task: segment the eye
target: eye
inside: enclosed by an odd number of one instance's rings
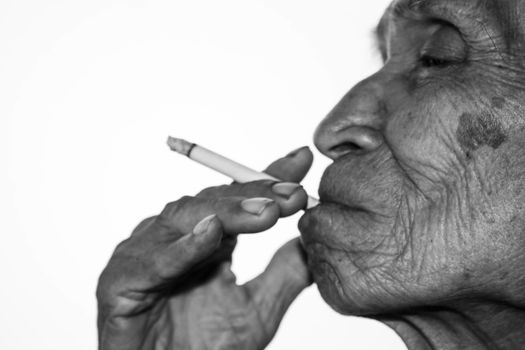
[[[419,60],[422,67],[427,68],[436,67],[440,68],[448,66],[452,62],[450,61],[445,59],[439,58],[424,54],[424,55],[421,56]]]
[[[452,26],[442,22],[437,22],[438,28],[429,36],[419,52],[419,65],[423,68],[444,68],[448,66],[465,62],[467,58],[467,47],[459,31]]]

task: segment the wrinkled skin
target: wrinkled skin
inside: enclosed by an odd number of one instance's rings
[[[308,211],[301,219],[299,225],[308,255],[309,265],[323,297],[335,310],[347,314],[369,316],[384,322],[398,332],[411,349],[525,349],[525,217],[524,213],[525,193],[525,0],[398,0],[388,8],[378,28],[379,43],[385,62],[380,70],[354,87],[321,123],[315,135],[316,146],[334,161],[326,170],[320,185],[321,205]]]
[[[255,233],[267,230],[281,217],[288,216],[305,207],[307,195],[297,183],[305,176],[312,163],[312,155],[308,148],[302,148],[271,164],[265,172],[290,183],[279,183],[264,181],[207,188],[195,196],[187,196],[168,204],[159,215],[145,220],[136,228],[130,237],[118,246],[100,277],[97,293],[99,311],[98,316],[99,346],[100,350],[158,350],[179,349],[252,350],[264,348],[272,339],[287,308],[301,291],[312,282],[304,260],[304,253],[298,239],[294,239],[277,251],[265,271],[245,285],[238,285],[231,270],[231,257],[238,233]]]
[[[517,349],[525,347],[525,227],[523,207],[525,190],[525,0],[397,0],[387,10],[377,30],[385,65],[375,74],[355,86],[320,124],[315,136],[316,147],[333,160],[320,182],[321,205],[304,213],[299,224],[309,268],[324,299],[338,312],[375,318],[394,328],[411,349]],[[275,224],[279,217],[298,211],[306,200],[302,191],[289,202],[272,194],[272,184],[264,182],[211,188],[194,197],[185,197],[167,206],[162,214],[138,226],[131,238],[119,246],[100,279],[98,291],[100,349],[261,349],[269,342],[289,304],[309,282],[297,240],[282,248],[262,276],[244,286],[237,286],[228,265],[237,232],[261,232]],[[287,181],[300,182],[311,162],[311,155],[304,149],[297,156],[278,161],[267,171]],[[239,201],[253,197],[270,197],[275,200],[261,216],[247,217],[239,211]],[[215,218],[206,234],[196,236],[191,227],[208,215],[219,212],[227,206],[231,210]]]

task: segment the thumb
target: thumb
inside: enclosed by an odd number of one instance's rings
[[[311,166],[313,161],[313,155],[308,147],[302,147],[294,151],[293,151],[286,156],[275,161],[266,168],[264,172],[283,181],[300,183],[304,177],[305,177]]]
[[[258,307],[260,318],[270,336],[275,333],[283,316],[288,308],[301,291],[307,287],[312,283],[312,278],[307,268],[306,261],[306,256],[300,242],[299,237],[288,242],[278,250],[263,273],[252,280],[246,283],[243,287],[247,289],[248,295],[252,296],[254,304]]]

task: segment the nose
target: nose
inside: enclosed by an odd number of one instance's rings
[[[381,131],[387,113],[387,105],[384,99],[384,85],[380,75],[375,75],[361,82],[352,88],[317,127],[314,138],[314,143],[321,153],[334,160],[348,154],[360,154],[371,152],[380,147],[383,142]]]

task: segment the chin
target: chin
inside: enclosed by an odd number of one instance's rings
[[[356,313],[354,303],[349,302],[344,291],[343,284],[337,271],[329,262],[321,260],[323,259],[316,255],[310,246],[307,250],[309,268],[313,276],[314,281],[317,286],[320,293],[325,302],[333,309],[337,312],[341,314],[347,315]]]
[[[361,307],[366,304],[366,300],[360,300],[356,292],[352,278],[356,271],[355,259],[360,257],[354,256],[352,241],[348,239],[352,233],[341,229],[352,227],[353,216],[360,214],[339,204],[333,203],[322,203],[314,209],[309,210],[304,214],[299,223],[303,244],[307,255],[309,268],[322,297],[336,312],[343,314],[362,314],[365,310]]]

